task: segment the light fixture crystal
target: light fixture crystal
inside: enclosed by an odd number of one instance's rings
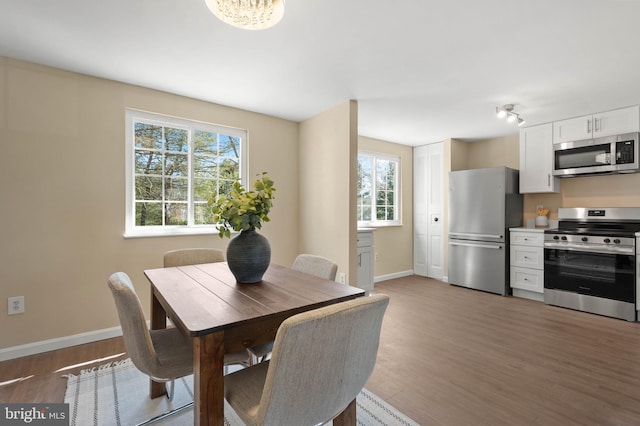
[[[206,5],[215,16],[224,22],[235,27],[243,29],[256,30],[265,29],[273,26],[279,22],[282,18],[284,13],[284,0],[205,0]]]

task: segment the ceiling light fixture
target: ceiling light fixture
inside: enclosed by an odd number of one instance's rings
[[[284,0],[205,0],[206,5],[215,16],[224,22],[232,26],[243,29],[254,30],[266,29],[275,25],[280,21],[284,13]]]
[[[506,118],[508,122],[512,123],[517,121],[518,126],[522,126],[526,121],[522,118],[521,118],[519,114],[514,112],[514,104],[506,104],[500,107],[496,107],[496,114],[498,118]]]

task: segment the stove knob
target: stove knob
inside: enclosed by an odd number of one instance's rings
[[[604,243],[609,243],[612,241],[608,238],[605,238],[604,241]]]
[[[622,242],[618,239],[614,239],[614,243],[616,244],[620,244]]]
[[[564,242],[565,240],[566,242],[567,238],[566,236],[562,236],[561,238]]]
[[[554,240],[559,240],[560,238],[560,237],[556,235],[556,236],[553,237]]]
[[[587,237],[583,237],[580,239],[584,242],[587,242],[588,240],[588,238]]]

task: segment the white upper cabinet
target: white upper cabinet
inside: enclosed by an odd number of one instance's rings
[[[560,183],[559,178],[553,176],[553,123],[538,125],[520,129],[520,172],[519,176],[520,188],[520,193],[531,193],[560,192]]]
[[[553,143],[560,143],[627,133],[636,132],[640,131],[640,106],[635,106],[626,108],[609,111],[586,116],[553,122]]]

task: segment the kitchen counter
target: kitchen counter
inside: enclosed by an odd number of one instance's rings
[[[508,230],[515,232],[543,232],[548,229],[552,229],[549,227],[528,227],[524,226],[526,227],[519,227],[511,228]]]
[[[510,231],[523,232],[543,232],[547,230],[556,229],[558,225],[558,220],[549,220],[549,225],[545,227],[539,227],[533,226],[533,220],[530,220],[531,223],[525,226],[509,228]]]

